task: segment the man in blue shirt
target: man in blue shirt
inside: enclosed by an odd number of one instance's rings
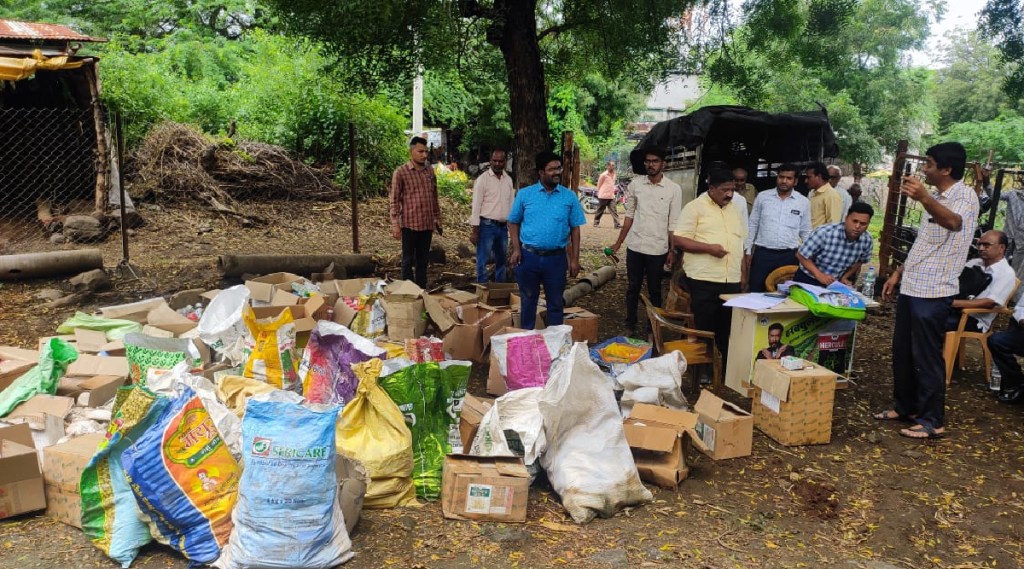
[[[542,152],[536,158],[536,166],[540,179],[538,183],[521,189],[517,194],[508,218],[508,227],[513,247],[508,264],[519,267],[516,274],[521,296],[521,327],[530,330],[534,328],[541,283],[544,287],[547,307],[547,325],[559,325],[563,323],[563,294],[566,282],[566,270],[573,278],[579,273],[580,227],[586,223],[586,218],[575,194],[560,184],[562,168],[560,156],[551,152]]]
[[[868,203],[858,202],[853,204],[848,211],[844,222],[820,226],[811,233],[801,246],[796,254],[800,267],[792,280],[818,286],[827,286],[837,280],[851,287],[863,263],[870,261],[873,249],[873,241],[867,229],[873,215],[873,209]]]

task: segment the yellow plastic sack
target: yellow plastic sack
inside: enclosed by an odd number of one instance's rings
[[[387,508],[405,505],[415,501],[415,489],[412,478],[413,463],[412,446],[412,435],[399,408],[377,384],[382,365],[380,358],[351,366],[359,380],[356,396],[345,405],[336,426],[336,444],[338,452],[362,462],[370,479],[364,501],[364,508]]]
[[[291,310],[283,310],[279,316],[258,321],[252,307],[246,306],[243,315],[243,320],[249,330],[251,337],[246,337],[246,351],[247,357],[242,376],[263,381],[277,388],[301,393],[301,383],[298,377],[296,351],[296,333]]]
[[[261,381],[241,376],[228,375],[221,378],[216,388],[216,397],[236,415],[241,418],[244,414],[247,400],[251,397],[256,395],[276,391],[275,387]]]

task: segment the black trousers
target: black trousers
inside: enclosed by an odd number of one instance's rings
[[[762,292],[766,291],[765,282],[768,275],[777,268],[787,265],[797,265],[796,249],[776,250],[756,246],[752,256],[748,282],[750,292]]]
[[[401,278],[405,280],[412,280],[423,289],[427,287],[427,276],[428,256],[432,240],[433,230],[418,231],[402,227],[402,245]]]
[[[1017,355],[1024,355],[1024,329],[1015,321],[1011,319],[1010,325],[1007,330],[993,334],[989,337],[987,342],[992,355],[993,361],[1001,373],[1001,392],[1008,392],[1016,389],[1024,385],[1024,374],[1016,358]]]
[[[945,391],[945,366],[942,352],[946,323],[953,297],[933,298],[920,298],[900,295],[897,302],[892,344],[894,392],[894,410],[901,415],[916,416],[917,423],[937,429],[944,426]]]
[[[740,283],[722,283],[688,279],[688,284],[691,296],[691,309],[694,315],[695,326],[698,330],[714,332],[717,347],[722,355],[723,363],[727,360],[731,324],[732,308],[723,306],[724,302],[719,296],[723,294],[730,294],[739,293],[741,289]]]
[[[626,294],[626,312],[625,323],[627,328],[632,328],[636,326],[638,319],[638,307],[641,290],[643,283],[646,277],[648,295],[652,303],[658,307],[662,307],[662,289],[663,267],[668,254],[650,255],[636,252],[627,248],[626,257],[626,267],[628,283]]]

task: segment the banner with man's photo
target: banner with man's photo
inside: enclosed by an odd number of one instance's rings
[[[753,367],[758,359],[780,359],[785,356],[795,356],[818,364],[844,376],[848,375],[852,365],[856,321],[818,317],[809,313],[797,314],[783,314],[774,315],[759,314],[754,333],[753,348],[755,352],[751,367],[751,377],[753,372]]]

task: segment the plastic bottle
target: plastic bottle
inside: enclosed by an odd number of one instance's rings
[[[875,292],[876,274],[874,266],[869,266],[867,271],[864,277],[861,290],[862,294],[868,298],[873,298]]]
[[[991,375],[989,382],[989,389],[997,392],[1001,390],[1001,373],[997,365],[993,365]]]

